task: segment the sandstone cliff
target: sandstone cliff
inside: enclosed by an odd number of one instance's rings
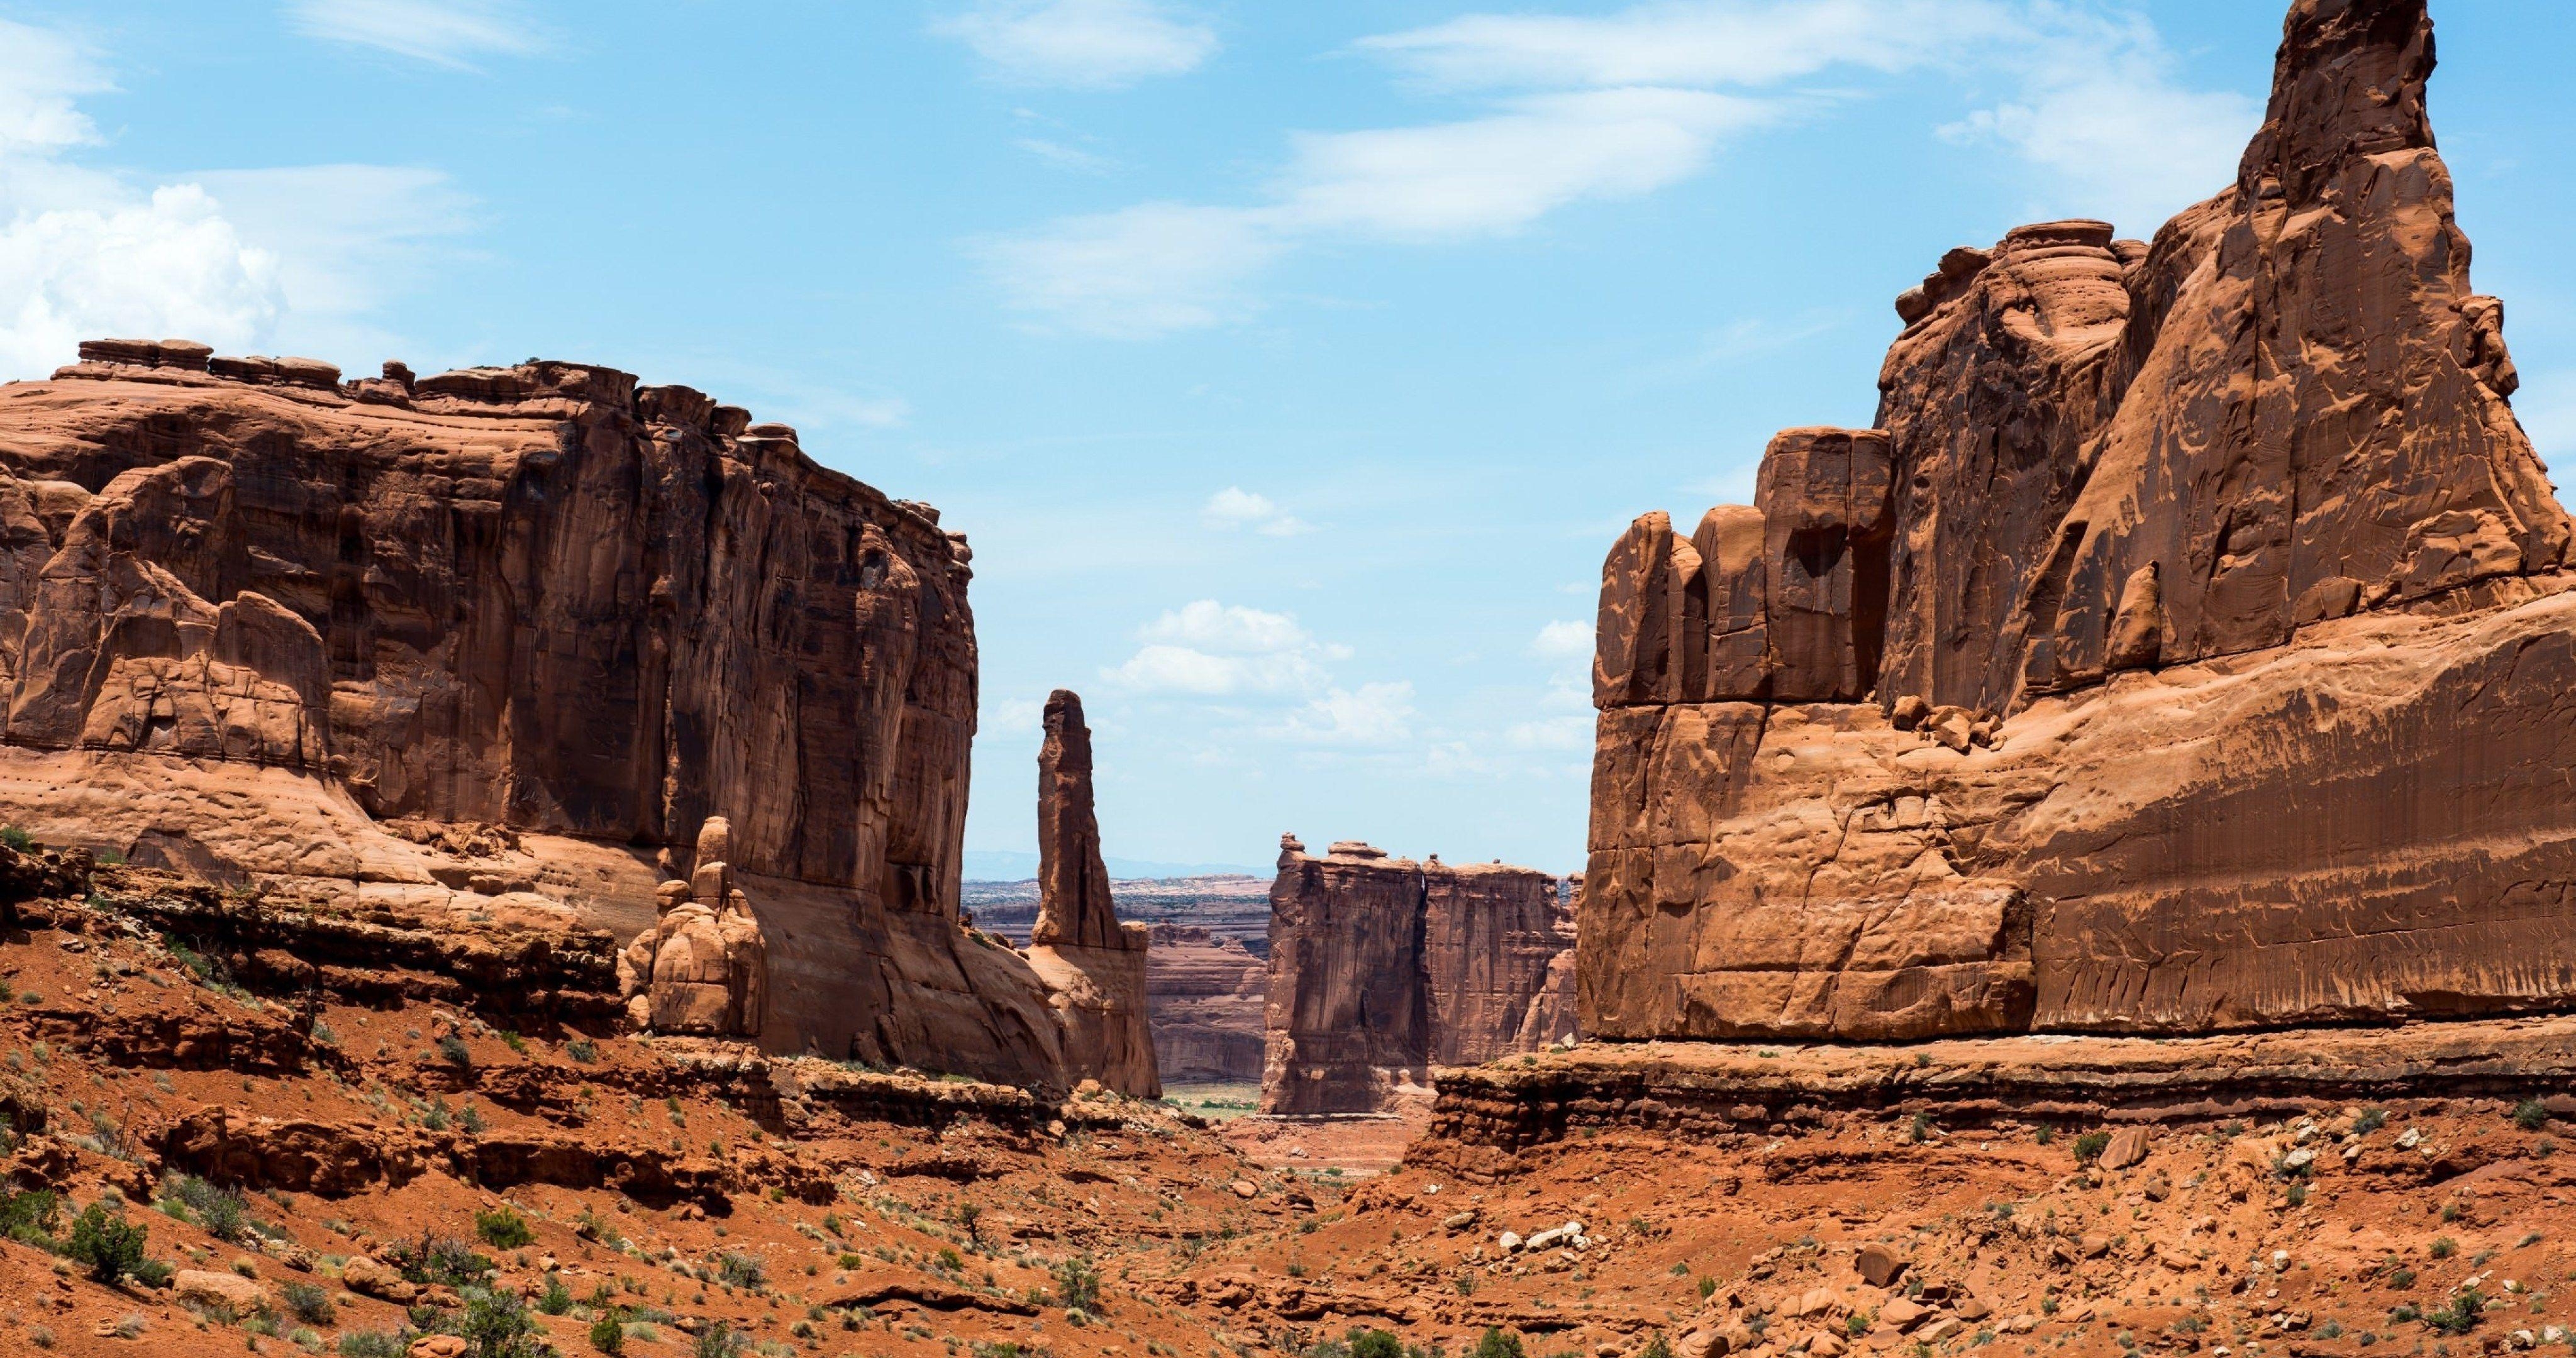
[[[1158,1071],[1166,1081],[1177,1083],[1258,1083],[1263,1071],[1263,1013],[1268,984],[1267,964],[1238,939],[1219,936],[1205,927],[1157,923],[1149,927],[1146,982]]]
[[[1562,970],[1551,966],[1572,944],[1572,925],[1554,877],[1499,864],[1456,867],[1394,858],[1364,843],[1338,842],[1321,858],[1308,856],[1294,836],[1283,836],[1279,878],[1274,885],[1262,1109],[1273,1114],[1363,1113],[1430,1096],[1428,1077],[1432,1064],[1476,1064],[1570,1034],[1549,1029],[1562,1007]]]
[[[765,941],[765,1012],[690,1016],[687,1026],[757,1031],[764,1046],[960,1070],[1025,1084],[1062,1081],[1061,1028],[1027,963],[959,928],[955,910],[977,676],[967,548],[927,507],[896,502],[803,456],[795,432],[681,387],[645,387],[609,368],[550,362],[348,382],[310,360],[213,359],[201,345],[107,340],[47,382],[0,386],[0,818],[37,834],[252,888],[274,903],[466,935],[503,926],[604,931],[621,941],[657,927],[656,894],[715,812],[729,819],[728,884],[706,911],[724,916],[737,889]]]
[[[1607,1037],[1799,1036],[1886,1039],[2037,1028],[2170,1032],[2550,1008],[2576,997],[2576,811],[2558,775],[2576,756],[2561,697],[2576,680],[2576,596],[2564,568],[2571,528],[2507,402],[2517,385],[2495,299],[2478,296],[2423,102],[2435,48],[2423,0],[2299,0],[2287,20],[2269,112],[2232,185],[2140,244],[2081,220],[2021,228],[1991,250],[1957,249],[1897,305],[1905,327],[1885,362],[1876,430],[1792,429],[1765,454],[1754,506],[1713,509],[1686,538],[1658,513],[1623,535],[1605,567],[1595,685],[1600,721],[1578,984],[1585,1031]]]
[[[1057,689],[1045,705],[1039,768],[1040,905],[1027,954],[1065,1028],[1064,1059],[1069,1078],[1097,1080],[1107,1087],[1136,1097],[1159,1098],[1161,1086],[1148,1016],[1146,925],[1118,921],[1102,855],[1094,800],[1091,738],[1077,694]]]

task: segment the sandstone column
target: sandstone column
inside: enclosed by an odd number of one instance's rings
[[[1039,763],[1040,903],[1028,955],[1064,1028],[1065,1069],[1070,1080],[1094,1079],[1119,1092],[1146,1098],[1160,1097],[1161,1089],[1146,1000],[1147,929],[1118,922],[1102,855],[1093,795],[1091,742],[1079,696],[1068,690],[1056,690],[1046,705]]]

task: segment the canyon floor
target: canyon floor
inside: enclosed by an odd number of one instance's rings
[[[1652,1109],[1535,1136],[1476,1133],[1474,1116],[1290,1124],[1094,1094],[1051,1107],[998,1087],[567,1028],[509,1033],[455,1008],[393,997],[367,1007],[242,989],[224,966],[95,901],[0,937],[0,1101],[13,1194],[0,1201],[0,1352],[453,1354],[521,1327],[563,1353],[891,1355],[1344,1356],[1355,1331],[1383,1330],[1426,1354],[1629,1355],[2193,1351],[2227,1354],[2461,1354],[2564,1344],[2576,1322],[2575,1157],[2557,1154],[2564,1099],[2381,1098],[2121,1122],[1843,1108],[1754,1110],[1731,1131],[1654,1129]],[[1621,1059],[1597,1047],[1509,1063],[1491,1078],[1571,1079]],[[1760,1054],[1789,1080],[1834,1081],[1857,1056],[1791,1049]],[[98,1279],[102,1223],[143,1229],[117,1281]]]

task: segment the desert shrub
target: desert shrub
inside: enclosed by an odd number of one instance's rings
[[[468,1358],[541,1358],[549,1352],[519,1299],[506,1292],[477,1289],[469,1295],[458,1333],[467,1343]]]
[[[433,1237],[426,1234],[417,1242],[395,1245],[386,1251],[386,1261],[408,1280],[417,1284],[459,1287],[478,1282],[496,1267],[492,1260],[474,1251],[468,1243],[454,1237]]]
[[[2546,1106],[2536,1099],[2522,1101],[2512,1112],[2512,1118],[2516,1125],[2526,1131],[2539,1131],[2549,1123],[2551,1116]]]
[[[747,1344],[747,1338],[735,1332],[723,1321],[718,1321],[696,1337],[691,1349],[691,1358],[734,1358]]]
[[[546,1286],[537,1303],[537,1308],[541,1313],[551,1316],[559,1316],[568,1313],[574,1304],[574,1297],[558,1274],[549,1273],[546,1278]]]
[[[103,1204],[93,1203],[75,1220],[65,1252],[70,1258],[87,1266],[96,1280],[113,1287],[133,1272],[143,1262],[147,1228],[109,1212]]]
[[[567,1043],[565,1049],[567,1056],[576,1063],[589,1064],[597,1059],[596,1047],[588,1039],[576,1037]]]
[[[28,832],[16,826],[0,827],[0,844],[5,844],[8,848],[22,853],[28,851],[33,843],[32,838]]]
[[[2082,1134],[2077,1138],[2074,1149],[2076,1161],[2080,1164],[2089,1165],[2099,1160],[2108,1147],[2111,1139],[2110,1133],[2099,1130]]]
[[[1496,1328],[1488,1328],[1471,1351],[1471,1358],[1526,1358],[1525,1348],[1519,1336]]]
[[[289,1281],[281,1284],[280,1293],[288,1308],[298,1319],[312,1325],[330,1325],[335,1317],[336,1309],[328,1291],[318,1285],[297,1281]]]
[[[439,1038],[436,1045],[441,1058],[453,1065],[466,1066],[471,1064],[470,1054],[461,1037],[452,1032]]]
[[[718,1256],[716,1263],[718,1280],[727,1285],[755,1291],[764,1286],[766,1281],[765,1266],[758,1257],[736,1251],[727,1251]]]
[[[181,1176],[170,1187],[170,1196],[192,1213],[198,1224],[217,1239],[228,1243],[240,1241],[251,1225],[246,1200],[237,1190],[219,1186],[196,1176]]]
[[[1094,1313],[1101,1309],[1100,1287],[1101,1275],[1087,1258],[1070,1258],[1061,1263],[1052,1271],[1056,1289],[1055,1302],[1066,1309]]]
[[[2423,1322],[2438,1334],[2465,1335],[2479,1324],[2484,1314],[2485,1299],[2477,1288],[2465,1288],[2455,1295],[2449,1305],[2424,1314]]]
[[[605,1311],[593,1321],[588,1332],[589,1343],[597,1352],[609,1355],[623,1354],[625,1333],[623,1325],[613,1311]]]
[[[12,1240],[50,1250],[56,1245],[52,1235],[59,1218],[59,1197],[49,1190],[37,1189],[0,1194],[0,1235]]]
[[[526,1247],[534,1241],[533,1232],[524,1218],[510,1207],[505,1205],[486,1212],[478,1212],[475,1217],[476,1233],[486,1243],[497,1249],[512,1250]]]

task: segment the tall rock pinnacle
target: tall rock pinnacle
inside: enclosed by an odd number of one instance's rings
[[[1122,946],[1094,805],[1092,745],[1079,695],[1061,688],[1050,695],[1044,710],[1044,741],[1039,756],[1039,912],[1031,935],[1034,943],[1105,948]]]

